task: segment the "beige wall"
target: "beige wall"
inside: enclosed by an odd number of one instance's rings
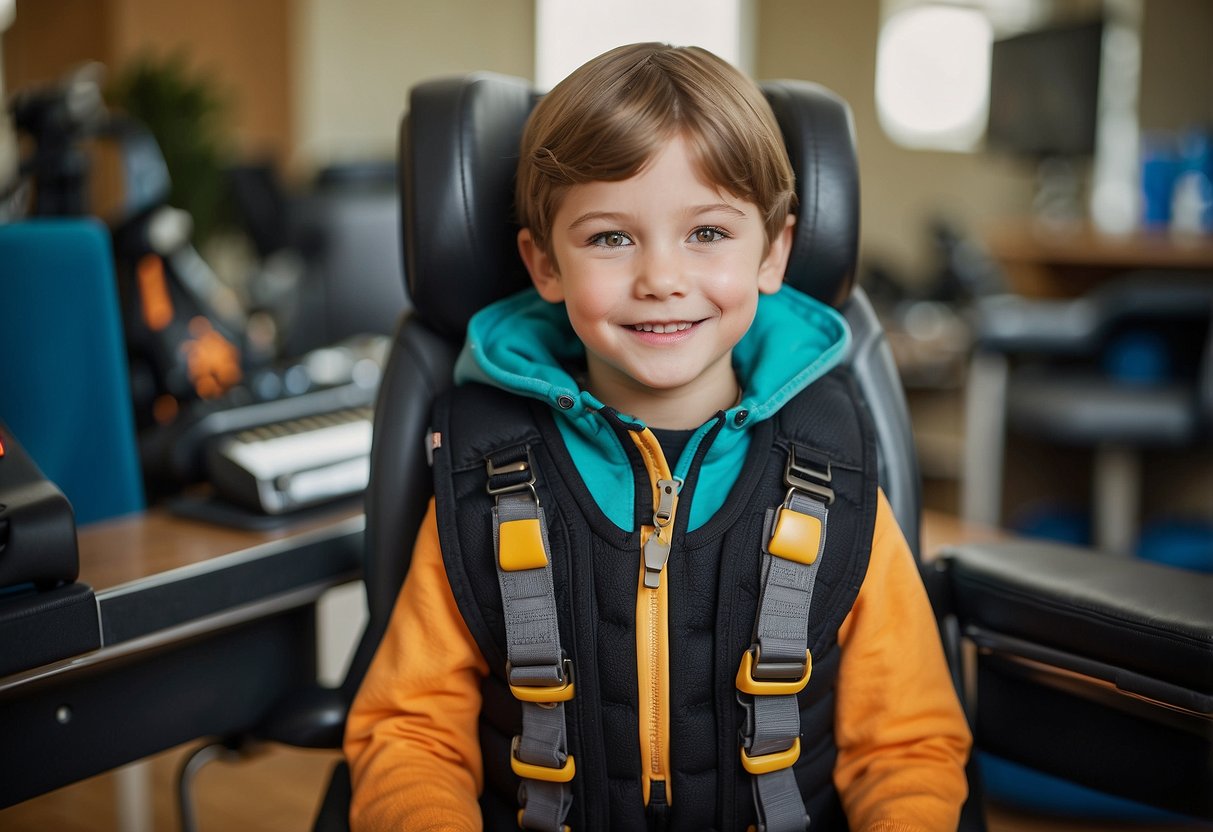
[[[104,62],[112,77],[130,60],[145,53],[160,55],[183,53],[194,70],[215,77],[230,106],[230,121],[238,151],[245,156],[269,156],[285,160],[291,145],[292,104],[289,52],[291,48],[289,20],[293,0],[210,0],[188,3],[159,0],[20,0],[15,21],[3,37],[6,92],[59,78],[70,68],[87,60]]]
[[[54,80],[71,67],[89,61],[109,62],[111,57],[110,43],[109,0],[18,0],[13,25],[2,35],[4,82],[5,88],[1,91],[6,97],[26,85]]]
[[[1022,216],[1030,210],[1035,171],[1024,163],[985,153],[962,154],[909,150],[896,145],[886,137],[878,122],[874,97],[876,50],[882,0],[758,0],[756,75],[761,78],[792,77],[816,80],[840,93],[853,107],[860,158],[862,201],[862,261],[892,265],[898,274],[912,281],[927,278],[933,260],[925,225],[934,214],[943,214],[975,233],[1003,218]],[[1142,128],[1175,130],[1196,124],[1213,125],[1213,3],[1208,0],[1148,0],[1144,5],[1142,40],[1142,73],[1139,109]]]
[[[476,70],[488,70],[527,77],[534,75],[533,0],[296,0],[295,43],[296,112],[295,131],[298,164],[308,167],[340,160],[393,157],[399,119],[405,108],[409,88],[421,79]]]
[[[72,63],[90,57],[117,63],[149,46],[161,51],[184,47],[234,92],[237,137],[246,156],[268,152],[303,173],[332,161],[391,157],[408,90],[417,80],[482,68],[527,77],[533,74],[533,0],[208,0],[201,2],[150,0],[19,0],[16,24],[4,36],[4,61],[9,91],[25,82],[53,77]],[[753,67],[758,78],[795,77],[820,81],[843,95],[853,107],[859,146],[863,202],[862,256],[866,262],[888,264],[909,281],[927,278],[932,258],[926,230],[930,217],[943,213],[973,232],[1000,217],[1023,214],[1029,207],[1034,178],[1031,168],[1000,157],[907,150],[891,143],[878,124],[874,98],[875,60],[881,1],[875,0],[754,0],[756,42]],[[1213,8],[1211,0],[1148,0],[1144,21],[1141,117],[1145,128],[1175,128],[1213,117]]]
[[[290,152],[292,111],[289,20],[292,9],[291,0],[210,0],[187,3],[158,0],[106,0],[112,9],[110,20],[112,51],[116,65],[146,52],[163,55],[184,53],[198,72],[214,76],[232,107],[231,120],[239,153],[247,157],[266,156],[283,161]]]
[[[926,225],[935,214],[944,214],[973,232],[997,217],[1025,212],[1030,205],[1033,170],[981,154],[947,153],[904,149],[887,138],[878,121],[875,100],[875,67],[881,0],[760,0],[756,73],[759,78],[791,77],[818,81],[843,96],[853,108],[860,164],[862,207],[861,256],[865,262],[886,264],[913,282],[926,276],[932,260]]]

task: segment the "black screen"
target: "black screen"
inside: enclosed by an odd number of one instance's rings
[[[1089,155],[1094,152],[1103,23],[1097,22],[1047,28],[996,41],[993,45],[987,142],[989,149],[1032,157]]]

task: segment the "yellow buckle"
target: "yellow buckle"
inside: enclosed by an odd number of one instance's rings
[[[806,686],[811,674],[812,663],[810,650],[806,650],[804,671],[799,679],[782,681],[768,681],[753,679],[754,653],[754,648],[744,651],[739,669],[736,676],[736,688],[743,693],[754,695],[793,695],[799,693]]]
[[[752,775],[760,775],[788,768],[798,760],[800,752],[800,740],[797,736],[789,749],[764,755],[752,757],[747,754],[745,748],[740,748],[741,761],[745,770]]]
[[[770,553],[788,560],[807,565],[812,564],[816,559],[820,548],[822,532],[822,521],[813,515],[805,514],[784,506],[779,508],[775,528],[767,547]]]
[[[504,522],[500,523],[498,529],[498,555],[501,568],[509,572],[545,567],[548,562],[542,538],[540,521],[537,517]]]
[[[553,686],[545,686],[509,685],[511,693],[518,700],[531,703],[545,704],[563,702],[572,699],[575,691],[572,676],[572,660],[565,658],[563,662],[564,682]],[[510,671],[510,666],[507,662],[507,678]]]
[[[518,759],[517,750],[520,740],[520,736],[514,736],[511,745],[511,768],[515,774],[522,778],[547,782],[564,783],[570,782],[576,774],[573,755],[568,756],[564,765],[560,768],[551,767],[526,763]]]

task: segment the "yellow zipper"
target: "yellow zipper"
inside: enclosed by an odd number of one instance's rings
[[[641,526],[641,557],[636,606],[636,644],[639,691],[639,734],[642,759],[642,786],[644,801],[648,806],[655,785],[664,790],[666,804],[672,803],[669,779],[669,665],[667,581],[663,580],[671,544],[678,496],[678,488],[655,436],[647,428],[630,434],[644,461],[653,491],[654,518],[652,523]]]

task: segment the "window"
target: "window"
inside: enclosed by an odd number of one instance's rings
[[[661,41],[679,45],[700,45],[748,72],[752,71],[749,58],[753,36],[751,0],[613,0],[608,4],[586,0],[536,0],[536,85],[546,91],[587,60],[616,46],[640,41]]]
[[[927,4],[907,8],[890,16],[882,27],[878,44],[876,90],[877,111],[882,127],[893,140],[907,147],[960,151],[974,150],[983,136],[987,116],[992,26],[983,11],[964,7]]]

